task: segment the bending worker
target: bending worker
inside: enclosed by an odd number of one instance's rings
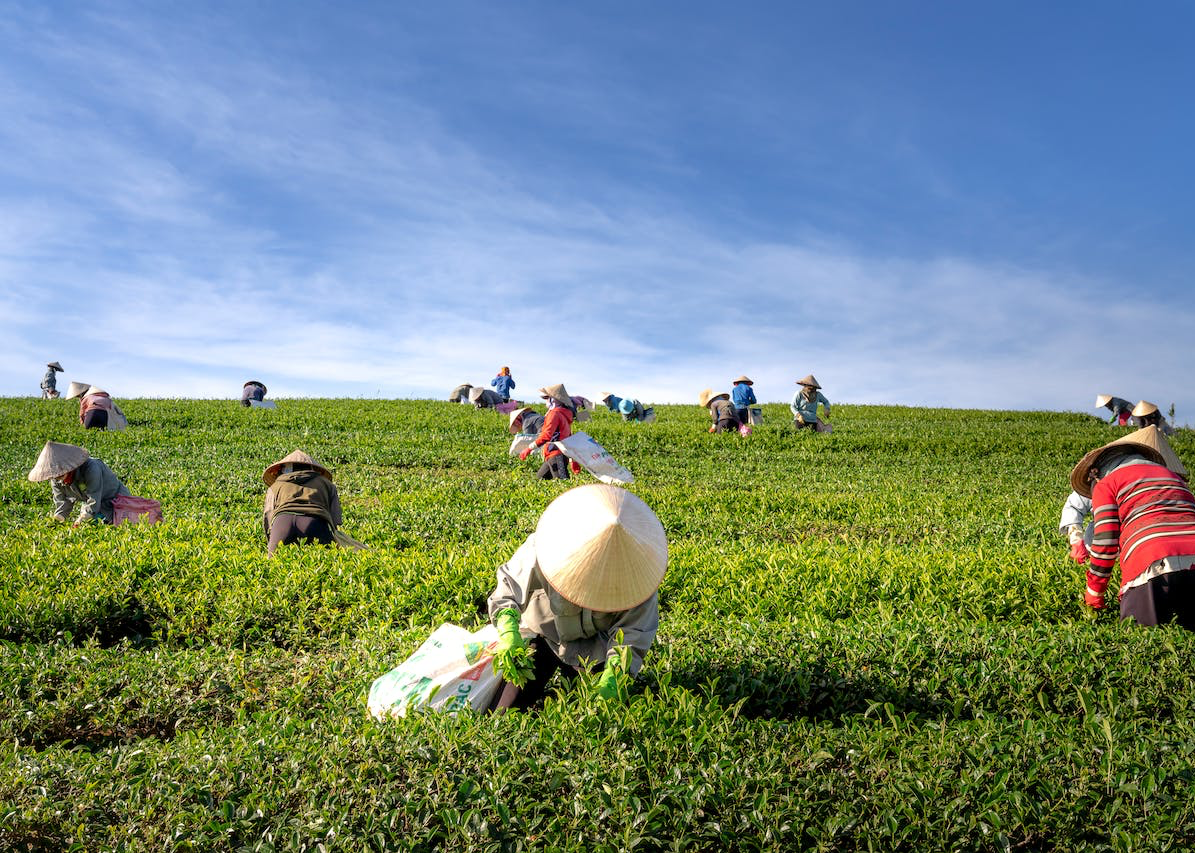
[[[33,468],[28,475],[28,481],[35,482],[50,481],[54,505],[53,518],[65,522],[77,506],[76,525],[91,521],[110,523],[114,515],[113,500],[118,496],[131,496],[129,491],[111,469],[100,459],[92,458],[86,449],[78,446],[48,441],[43,448]]]
[[[538,479],[568,479],[570,463],[566,465],[566,456],[553,443],[569,437],[575,414],[571,398],[562,383],[538,389],[541,397],[547,401],[548,410],[539,433],[534,442],[519,453],[519,458],[524,461],[536,447],[543,447],[544,461],[536,475]],[[574,472],[580,472],[580,465],[573,460],[571,466]]]
[[[621,414],[624,422],[636,421],[645,422],[649,420],[654,413],[654,409],[643,405],[639,400],[619,397],[611,392],[603,392],[599,398],[600,402],[604,403],[609,411]]]
[[[541,431],[544,421],[544,417],[529,407],[524,406],[511,412],[509,416],[509,433],[514,434],[537,434]]]
[[[749,408],[757,404],[757,400],[753,390],[753,383],[745,374],[733,380],[733,386],[731,394],[732,401],[736,409],[740,422],[745,424],[749,422]]]
[[[473,386],[468,383],[464,383],[455,387],[450,394],[448,401],[455,403],[463,403],[468,402],[468,395]]]
[[[297,450],[266,468],[263,474],[263,480],[269,488],[265,495],[263,511],[263,528],[268,541],[268,552],[272,555],[279,544],[304,543],[332,544],[335,540],[335,530],[342,522],[342,512],[337,488],[329,471],[304,452]]]
[[[1128,424],[1132,410],[1132,405],[1126,400],[1110,395],[1097,395],[1095,404],[1095,408],[1106,407],[1112,412],[1108,423],[1124,426]]]
[[[794,416],[794,428],[810,428],[820,432],[829,431],[830,403],[820,391],[821,387],[814,376],[810,374],[796,382],[802,387],[794,396],[789,408]],[[824,408],[825,421],[818,420],[817,409],[820,402]]]
[[[488,600],[489,615],[499,634],[493,668],[503,678],[490,710],[527,708],[543,697],[551,677],[558,671],[571,680],[584,669],[601,672],[596,694],[608,700],[626,695],[626,684],[639,672],[659,625],[657,591],[667,567],[667,542],[663,526],[649,507],[634,494],[616,486],[593,484],[572,489],[558,496],[541,515],[535,531],[497,571],[497,585]]]
[[[62,366],[56,361],[47,363],[47,370],[40,384],[42,395],[42,399],[53,399],[59,397],[60,395],[56,388],[56,373],[64,370]]]
[[[1095,609],[1104,608],[1104,596],[1115,562],[1120,561],[1120,616],[1150,627],[1174,621],[1189,630],[1195,630],[1195,500],[1186,481],[1187,471],[1157,428],[1150,425],[1087,453],[1070,473],[1073,490],[1092,499],[1095,520],[1084,602]]]
[[[735,431],[741,426],[736,409],[729,400],[729,394],[725,393],[714,394],[713,390],[708,388],[699,393],[699,404],[709,410],[712,422],[708,432],[717,433]]]
[[[1135,425],[1140,428],[1148,426],[1155,426],[1165,435],[1173,435],[1174,429],[1164,418],[1156,405],[1143,399],[1132,409],[1132,414]]]
[[[251,407],[251,402],[262,402],[268,391],[267,387],[259,381],[255,380],[251,380],[244,383],[242,392],[241,403],[244,407]]]
[[[504,402],[500,394],[495,391],[488,389],[484,389],[479,386],[474,386],[468,392],[468,400],[478,409],[489,408],[493,408]]]

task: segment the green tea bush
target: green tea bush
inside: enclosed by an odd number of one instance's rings
[[[387,850],[926,850],[1184,850],[1195,846],[1195,684],[1189,666],[1195,639],[1178,629],[1143,630],[1082,608],[1083,571],[1070,562],[1056,526],[1071,464],[1118,432],[1084,415],[837,406],[833,435],[791,432],[785,406],[764,406],[766,422],[749,437],[709,434],[698,406],[661,406],[656,424],[628,424],[602,411],[583,427],[636,473],[635,491],[657,511],[670,537],[670,567],[660,590],[661,634],[627,703],[595,702],[591,680],[563,688],[532,713],[368,720],[363,700],[371,680],[404,660],[441,621],[480,626],[496,567],[511,554],[565,484],[533,480],[534,466],[508,456],[504,416],[434,401],[281,400],[276,411],[245,409],[233,401],[127,400],[128,432],[84,432],[69,401],[0,400],[0,536],[0,846],[6,849]],[[268,559],[260,520],[264,466],[299,447],[333,469],[348,531],[371,549],[286,548]],[[49,486],[24,479],[46,439],[82,444],[113,467],[135,493],[162,501],[162,525],[76,528],[50,521]],[[1185,430],[1172,442],[1181,457],[1194,458],[1195,442]]]

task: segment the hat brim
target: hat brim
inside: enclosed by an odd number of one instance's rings
[[[1140,441],[1129,440],[1134,436],[1131,434],[1110,442],[1085,454],[1072,470],[1070,477],[1071,488],[1083,497],[1092,498],[1092,491],[1088,479],[1089,473],[1103,455],[1110,450],[1127,448],[1146,456],[1156,463],[1169,467],[1165,458],[1160,451]]]

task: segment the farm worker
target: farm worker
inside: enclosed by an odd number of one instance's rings
[[[524,406],[511,412],[509,416],[509,433],[514,434],[538,434],[543,427],[544,417],[529,407]]]
[[[625,684],[638,673],[657,632],[659,620],[657,591],[667,566],[667,541],[663,526],[652,510],[635,494],[613,485],[593,484],[574,488],[558,496],[541,515],[535,530],[497,572],[497,586],[487,601],[490,618],[499,633],[493,668],[503,679],[490,710],[529,708],[544,695],[549,680],[558,671],[571,680],[585,668],[601,673],[596,693],[605,700],[625,696]]]
[[[1109,423],[1123,426],[1128,424],[1132,409],[1131,404],[1126,400],[1110,395],[1097,395],[1095,404],[1095,408],[1106,407],[1112,412]]]
[[[64,370],[57,360],[47,363],[47,370],[41,381],[40,386],[42,393],[42,399],[53,399],[59,397],[60,395],[56,388],[56,373]]]
[[[699,402],[701,406],[708,408],[713,422],[709,429],[710,433],[717,433],[738,430],[741,425],[735,408],[729,399],[729,394],[725,393],[714,394],[711,389],[706,388],[699,395]]]
[[[599,400],[604,403],[609,411],[621,414],[624,422],[636,421],[643,422],[648,421],[654,412],[652,408],[644,406],[638,399],[624,398],[619,397],[611,392],[602,392]]]
[[[741,423],[749,423],[749,407],[757,405],[757,399],[753,391],[753,382],[745,374],[733,380],[731,398]]]
[[[1065,501],[1059,523],[1059,532],[1067,536],[1070,544],[1070,555],[1075,562],[1081,564],[1087,561],[1093,534],[1093,523],[1086,520],[1092,515],[1092,500],[1073,490]]]
[[[794,396],[790,405],[790,409],[794,416],[794,428],[810,428],[820,432],[829,430],[828,423],[830,416],[830,403],[820,391],[821,387],[814,376],[811,374],[795,382],[802,387]],[[824,408],[825,422],[818,419],[817,410],[819,402]]]
[[[73,445],[48,441],[43,448],[33,468],[28,475],[28,481],[35,482],[50,481],[54,503],[53,517],[60,521],[66,521],[71,512],[78,507],[76,525],[91,521],[110,523],[113,518],[113,500],[118,496],[130,496],[130,492],[110,468],[100,459],[92,458],[86,449]]]
[[[1157,427],[1148,426],[1088,452],[1070,473],[1073,490],[1092,499],[1095,520],[1084,602],[1097,610],[1104,606],[1104,595],[1115,562],[1120,561],[1120,618],[1133,619],[1142,625],[1155,626],[1175,620],[1187,630],[1195,630],[1195,537],[1195,499],[1186,481],[1187,471]]]
[[[262,478],[269,488],[265,496],[263,512],[263,524],[270,555],[281,544],[316,542],[322,544],[332,544],[335,539],[335,528],[342,523],[341,506],[337,488],[333,483],[330,472],[305,452],[297,450],[266,468]]]
[[[539,393],[547,402],[548,410],[536,439],[532,444],[520,452],[519,458],[524,461],[536,447],[543,447],[544,461],[536,475],[538,479],[569,479],[569,466],[566,462],[566,456],[551,443],[570,437],[575,413],[571,398],[563,384],[556,384],[539,389]],[[580,465],[573,460],[571,466],[574,472],[580,472]]]
[[[503,366],[496,377],[491,380],[491,385],[502,398],[500,402],[507,402],[510,398],[510,391],[516,387],[516,383],[513,379],[509,366]]]
[[[468,401],[468,395],[473,386],[468,383],[464,383],[455,387],[450,394],[448,401],[455,403],[463,403]]]
[[[108,392],[92,385],[83,395],[80,401],[79,419],[84,428],[108,429],[114,414],[114,404]]]
[[[1148,426],[1156,426],[1164,435],[1173,435],[1174,429],[1163,417],[1155,404],[1142,400],[1131,410],[1135,425],[1141,428]]]
[[[268,389],[264,384],[256,380],[251,380],[243,384],[241,402],[243,406],[248,407],[251,405],[251,401],[259,402],[263,401]]]
[[[468,399],[477,409],[488,408],[492,408],[504,402],[500,395],[496,392],[488,389],[484,389],[479,386],[473,386],[468,393]]]

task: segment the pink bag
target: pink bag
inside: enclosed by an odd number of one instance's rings
[[[513,400],[503,403],[495,404],[494,409],[499,412],[504,414],[508,414],[522,406],[522,402]]]
[[[113,514],[112,525],[116,526],[126,521],[137,523],[143,519],[150,524],[155,524],[162,520],[161,504],[156,500],[132,496],[118,496],[113,499]]]
[[[752,426],[749,424],[741,424],[739,428],[740,435],[744,437],[751,435],[752,431]]]

